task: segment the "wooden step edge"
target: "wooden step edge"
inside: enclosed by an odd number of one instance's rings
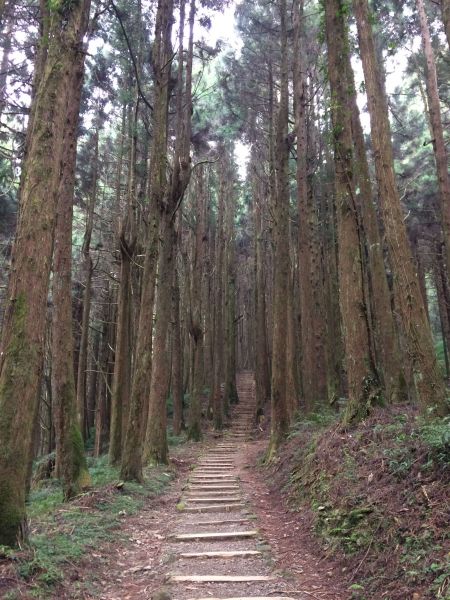
[[[170,574],[170,581],[175,582],[211,583],[215,582],[218,583],[226,582],[230,583],[235,582],[263,582],[274,581],[277,577],[271,575],[267,576],[259,575],[232,576],[228,575],[182,575]]]
[[[291,597],[285,596],[243,596],[237,597],[219,598],[210,596],[206,598],[192,598],[187,600],[299,600]]]
[[[236,503],[234,504],[221,504],[217,505],[213,504],[209,505],[191,506],[186,506],[182,508],[183,511],[190,512],[198,512],[202,513],[213,512],[229,512],[246,508],[246,505],[243,503]]]
[[[248,530],[246,531],[215,532],[199,532],[179,534],[175,534],[169,537],[175,541],[209,540],[216,540],[234,539],[253,538],[258,535],[258,530]]]
[[[203,552],[181,553],[176,556],[179,558],[184,558],[188,559],[193,558],[224,558],[247,557],[260,556],[263,554],[259,551],[253,550],[237,550],[235,551],[215,551]]]

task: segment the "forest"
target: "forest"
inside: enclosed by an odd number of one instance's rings
[[[89,569],[85,555],[113,539],[112,527],[152,505],[161,522],[174,520],[157,508],[195,469],[231,469],[232,454],[250,462],[236,480],[251,495],[263,485],[274,512],[303,518],[287,552],[319,557],[303,566],[302,590],[278,598],[421,600],[450,598],[449,536],[450,382],[450,0],[0,0],[0,598],[117,598],[274,597],[272,588],[213,587],[195,592],[176,587],[170,592],[99,591],[115,561],[91,567],[98,577],[90,590],[82,585]],[[279,540],[282,522],[265,536]],[[186,505],[174,502],[174,519]],[[217,480],[208,493],[218,494]]]

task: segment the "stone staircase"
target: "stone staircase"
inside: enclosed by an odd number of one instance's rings
[[[237,381],[240,402],[232,408],[231,428],[201,456],[186,485],[182,500],[179,505],[180,515],[168,540],[166,558],[170,564],[168,576],[168,593],[172,600],[294,600],[287,595],[288,582],[279,575],[273,572],[267,547],[260,535],[249,503],[240,485],[239,470],[255,424],[255,384],[253,374],[247,372],[239,375]],[[296,600],[303,600],[309,596],[296,594]]]

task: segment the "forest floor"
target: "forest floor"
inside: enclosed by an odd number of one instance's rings
[[[137,599],[174,600],[258,597],[275,600],[408,600],[449,599],[448,488],[448,443],[443,430],[419,424],[417,413],[403,409],[379,410],[354,431],[342,431],[334,415],[315,417],[297,423],[275,462],[267,466],[262,461],[267,445],[266,432],[248,432],[253,397],[248,376],[239,379],[241,402],[234,410],[234,425],[221,437],[209,433],[201,444],[184,443],[172,449],[170,466],[148,470],[145,485],[118,484],[117,473],[102,459],[92,466],[94,489],[69,504],[63,504],[55,484],[49,483],[33,492],[29,509],[31,520],[31,546],[15,552],[0,549],[0,597],[9,600],[39,598],[102,600]],[[237,579],[242,581],[210,581],[211,576]],[[192,539],[176,539],[191,533]]]

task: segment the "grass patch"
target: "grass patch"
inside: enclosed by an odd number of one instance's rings
[[[64,503],[61,488],[58,481],[50,480],[40,483],[38,488],[33,490],[30,495],[27,508],[31,533],[28,546],[18,551],[8,550],[8,554],[0,548],[0,555],[13,561],[19,580],[18,591],[22,581],[26,584],[28,593],[37,598],[55,597],[57,586],[63,584],[67,568],[74,565],[105,542],[120,540],[119,524],[124,517],[135,514],[142,508],[148,499],[160,495],[172,478],[172,474],[164,468],[155,468],[147,470],[144,484],[120,482],[118,470],[110,466],[106,456],[98,459],[89,458],[89,468],[92,479],[92,490],[80,496],[70,503]],[[12,599],[17,590],[12,589],[8,591]]]

